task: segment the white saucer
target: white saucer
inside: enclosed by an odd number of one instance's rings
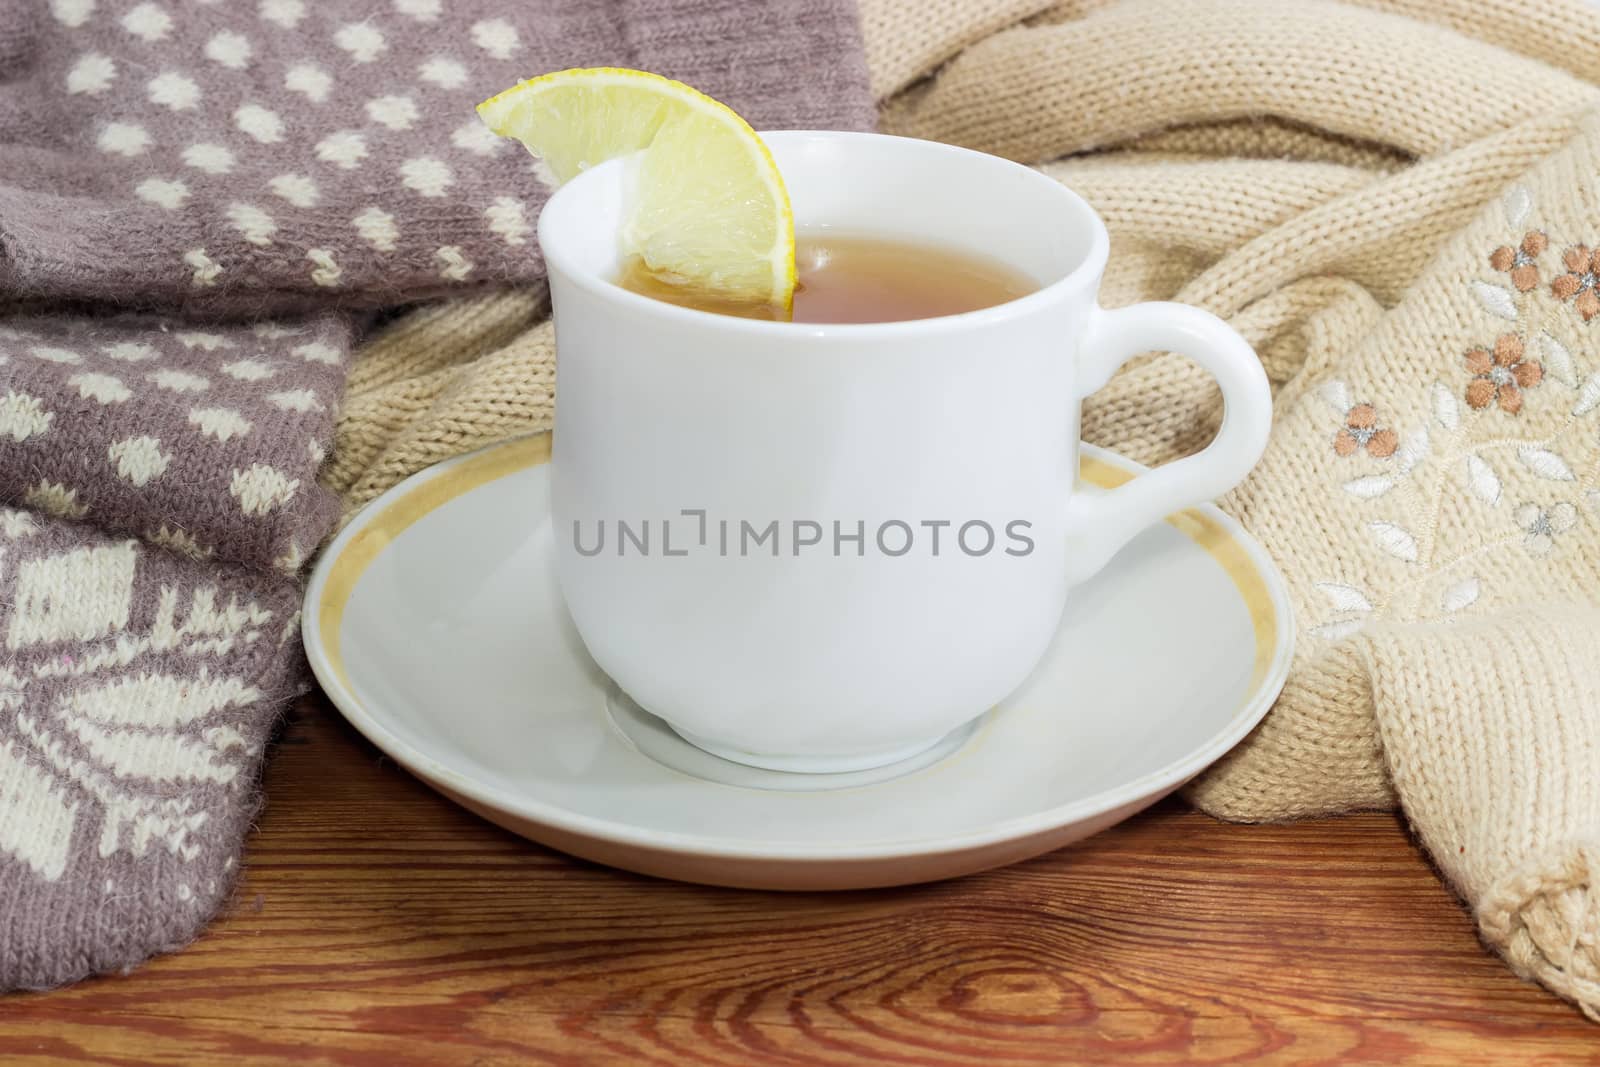
[[[1108,827],[1169,793],[1226,752],[1260,720],[1284,683],[1292,646],[1291,613],[1281,578],[1264,552],[1235,522],[1210,506],[1181,513],[1140,536],[1102,574],[1074,592],[1052,651],[1022,689],[974,725],[902,764],[849,774],[810,775],[758,770],[718,759],[689,745],[622,695],[589,659],[565,612],[554,578],[547,497],[549,438],[541,434],[427,469],[386,494],[358,516],[322,556],[307,591],[303,634],[311,663],[331,699],[362,734],[416,775],[477,813],[521,835],[581,857],[644,873],[711,884],[784,889],[839,889],[902,884],[956,876],[1047,852]],[[1140,468],[1104,451],[1085,449],[1084,482],[1109,488]]]

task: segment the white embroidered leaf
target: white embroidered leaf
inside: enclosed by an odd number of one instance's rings
[[[1478,281],[1472,283],[1474,292],[1482,306],[1492,314],[1504,319],[1513,321],[1518,317],[1514,299],[1510,291],[1500,286]]]
[[[1352,495],[1362,499],[1372,499],[1382,495],[1390,490],[1395,485],[1391,478],[1379,475],[1374,475],[1355,479],[1345,483],[1343,488]]]
[[[1478,456],[1469,454],[1467,458],[1467,470],[1470,487],[1475,496],[1492,505],[1497,505],[1501,495],[1501,481],[1490,465]]]
[[[1368,528],[1379,547],[1392,556],[1406,562],[1415,562],[1418,557],[1418,546],[1412,534],[1403,527],[1387,521],[1374,521],[1367,524]]]
[[[1503,206],[1508,224],[1513,228],[1522,227],[1531,209],[1532,200],[1529,192],[1525,186],[1519,184],[1511,187],[1503,197]]]
[[[1348,585],[1330,582],[1319,582],[1316,587],[1325,594],[1336,611],[1369,613],[1374,608],[1367,596],[1357,589]]]
[[[1581,389],[1578,399],[1573,410],[1575,416],[1585,415],[1600,405],[1600,372],[1590,376]]]
[[[1475,576],[1453,584],[1444,591],[1441,598],[1441,606],[1444,612],[1449,613],[1459,612],[1474,603],[1480,595],[1480,582]]]
[[[1425,425],[1408,434],[1400,444],[1397,454],[1397,462],[1399,471],[1402,475],[1410,472],[1417,463],[1427,456],[1430,446],[1428,429]]]
[[[1591,489],[1586,491],[1585,499],[1590,509],[1600,511],[1600,489]]]
[[[1519,450],[1519,458],[1533,473],[1542,478],[1558,481],[1574,481],[1574,475],[1564,460],[1556,454],[1548,450],[1531,446],[1525,446]]]
[[[1453,431],[1458,428],[1460,417],[1459,405],[1452,390],[1437,381],[1432,388],[1432,402],[1435,418],[1444,429]]]
[[[1365,619],[1336,621],[1318,626],[1311,630],[1312,635],[1332,641],[1340,640],[1360,630],[1364,626]]]
[[[1552,378],[1569,387],[1576,385],[1571,355],[1567,348],[1549,333],[1543,333],[1540,338],[1544,366]]]
[[[1322,385],[1318,391],[1320,396],[1341,415],[1347,412],[1351,406],[1347,387],[1343,382],[1336,380],[1330,380]]]

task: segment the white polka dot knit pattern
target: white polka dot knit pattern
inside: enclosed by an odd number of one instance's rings
[[[637,65],[676,76],[740,105],[755,125],[858,126],[871,122],[863,66],[857,61],[827,75],[842,82],[818,87],[808,54],[830,56],[841,33],[854,31],[843,5],[760,4],[739,19],[738,4],[627,0],[609,6],[582,0],[543,0],[511,10],[497,0],[394,0],[390,3],[169,0],[43,0],[0,7],[0,293],[29,296],[130,300],[212,311],[388,304],[483,284],[532,283],[541,276],[532,228],[542,196],[528,154],[484,129],[472,105],[520,79],[567,65]]]
[[[351,329],[336,316],[295,323],[197,327],[139,318],[19,317],[0,321],[0,497],[54,517],[89,521],[107,530],[134,535],[197,559],[225,559],[294,576],[314,551],[337,511],[336,501],[314,481],[326,455],[343,382]]]
[[[223,901],[232,885],[240,841],[257,803],[255,782],[270,727],[284,699],[305,686],[297,647],[299,572],[332,525],[338,501],[315,480],[331,445],[351,331],[338,315],[285,323],[199,325],[149,317],[52,315],[0,319],[0,500],[16,506],[0,508],[0,985],[36,987],[138,962],[150,953],[184,944]]]

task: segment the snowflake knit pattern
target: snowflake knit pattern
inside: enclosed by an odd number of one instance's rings
[[[1600,18],[1581,0],[938,0],[861,0],[865,44],[885,131],[951,141],[1039,165],[1087,197],[1107,220],[1114,241],[1103,302],[1177,298],[1223,315],[1254,343],[1277,390],[1275,436],[1256,475],[1224,502],[1272,551],[1290,583],[1302,640],[1285,692],[1260,728],[1189,791],[1202,808],[1230,819],[1275,819],[1399,803],[1442,872],[1474,910],[1483,938],[1519,971],[1600,1015],[1600,380],[1600,86]],[[358,354],[325,480],[352,508],[419,466],[504,434],[548,428],[554,400],[552,331],[540,300],[488,298],[435,306],[405,318]],[[1223,417],[1215,386],[1185,361],[1152,354],[1085,403],[1085,437],[1148,463],[1165,462],[1203,446]]]
[[[715,94],[764,127],[865,127],[873,117],[854,9],[844,0],[531,0],[514,6],[477,0],[393,0],[387,4],[298,0],[0,0],[0,503],[0,784],[0,988],[39,988],[122,968],[189,942],[227,899],[254,811],[264,747],[283,702],[309,684],[298,647],[299,573],[337,520],[340,500],[317,480],[329,460],[352,344],[374,309],[477,286],[509,287],[484,300],[539,305],[543,288],[531,227],[544,195],[525,152],[485,134],[472,105],[521,78],[568,66],[612,64],[652,68]]]

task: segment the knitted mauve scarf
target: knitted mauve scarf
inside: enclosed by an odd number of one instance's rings
[[[365,320],[348,314],[475,287],[542,283],[531,230],[542,198],[526,154],[480,129],[472,105],[521,78],[572,65],[628,65],[676,76],[730,103],[759,127],[867,128],[873,115],[853,6],[844,0],[552,0],[397,0],[381,4],[323,0],[0,0],[0,309],[0,431],[0,567],[0,988],[42,987],[133,964],[190,940],[226,898],[252,813],[263,748],[283,700],[306,685],[298,650],[299,569],[331,528],[339,506],[315,479],[330,446],[352,340]]]

